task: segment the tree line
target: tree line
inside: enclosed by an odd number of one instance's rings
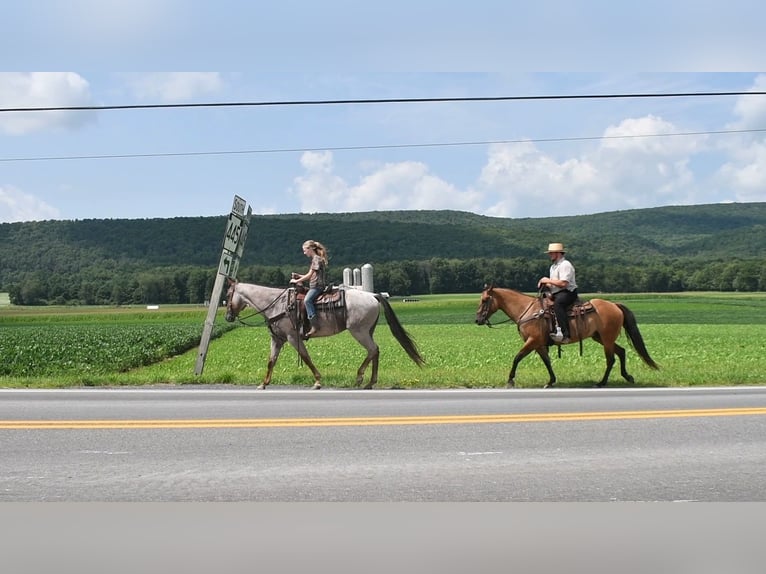
[[[128,273],[119,270],[76,273],[66,275],[31,272],[9,286],[10,302],[17,305],[105,305],[166,304],[205,304],[210,297],[218,268],[164,266],[149,270],[136,270]],[[609,292],[748,291],[766,291],[766,266],[743,260],[714,261],[703,264],[688,260],[669,260],[638,264],[571,259],[576,266],[580,291],[584,293]],[[527,292],[536,292],[538,278],[548,273],[548,263],[542,255],[538,260],[523,258],[480,258],[465,260],[436,258],[420,261],[392,261],[373,265],[374,289],[395,296],[453,293],[478,293],[485,284],[490,283]],[[291,267],[250,265],[239,268],[238,280],[276,287],[288,287]],[[343,283],[343,270],[330,265],[329,280],[337,285]]]

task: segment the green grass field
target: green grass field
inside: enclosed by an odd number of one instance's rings
[[[269,333],[261,323],[253,327],[226,324],[220,312],[201,377],[193,374],[207,309],[199,306],[169,306],[152,312],[142,308],[22,308],[10,306],[0,309],[0,387],[54,387],[163,384],[219,384],[258,385],[264,377],[269,350]],[[763,350],[766,333],[766,293],[685,293],[681,294],[601,294],[597,296],[626,304],[635,314],[651,356],[662,367],[658,372],[645,367],[622,334],[619,343],[628,348],[628,370],[635,378],[637,386],[766,385],[766,361]],[[474,323],[479,294],[413,297],[418,301],[405,302],[400,298],[390,299],[399,319],[416,341],[427,365],[421,369],[412,363],[390,333],[383,319],[375,334],[381,350],[378,388],[504,388],[513,357],[522,344],[515,325],[500,314],[493,317],[494,328],[480,327]],[[308,341],[308,349],[323,376],[324,387],[351,388],[365,351],[346,332],[336,336]],[[560,358],[552,347],[552,360],[560,388],[590,387],[601,378],[605,365],[601,346],[590,340],[584,342],[581,356],[578,345],[563,347]],[[286,344],[276,368],[272,386],[296,385],[308,388],[314,383],[309,369],[299,363],[297,353]],[[532,354],[521,362],[516,379],[517,387],[541,388],[547,380],[547,372],[538,357]],[[610,386],[627,386],[616,364],[609,381]]]

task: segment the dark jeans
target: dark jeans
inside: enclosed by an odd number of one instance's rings
[[[559,326],[565,338],[570,336],[569,323],[567,315],[567,308],[574,303],[578,296],[576,290],[572,291],[564,289],[552,295],[554,299],[554,312]]]

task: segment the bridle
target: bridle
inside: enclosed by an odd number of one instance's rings
[[[487,292],[487,298],[481,301],[478,313],[477,314],[482,320],[483,324],[485,324],[489,327],[513,321],[514,320],[509,317],[502,321],[492,324],[489,319],[489,312],[494,300],[494,296]],[[526,319],[523,319],[535,303],[538,300],[533,300],[519,316],[519,318],[516,322],[517,326],[535,319],[539,318],[539,315],[534,315]]]
[[[477,313],[480,319],[481,317],[482,323],[490,327],[512,321],[508,317],[507,319],[494,324],[490,322],[489,316],[491,307],[494,301],[492,294],[487,293],[487,297],[481,301],[478,313]]]
[[[256,326],[251,323],[247,323],[246,320],[262,314],[267,325],[268,325],[280,319],[287,314],[286,311],[271,317],[266,317],[265,312],[274,306],[290,288],[288,287],[281,292],[269,303],[262,309],[253,306],[254,312],[244,317],[240,317],[239,314],[241,310],[237,312],[236,320],[240,323],[246,326]],[[233,297],[227,295],[227,313],[233,314],[233,311],[231,307]],[[234,287],[232,287],[232,296],[234,292]]]
[[[481,301],[479,309],[478,315],[482,323],[487,325],[491,327],[491,323],[489,321],[489,312],[492,301],[492,296],[488,294],[486,298]]]

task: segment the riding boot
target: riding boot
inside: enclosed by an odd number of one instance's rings
[[[319,322],[318,317],[315,315],[309,319],[309,321],[311,326],[309,331],[304,335],[304,339],[308,339],[317,333],[319,329]]]

